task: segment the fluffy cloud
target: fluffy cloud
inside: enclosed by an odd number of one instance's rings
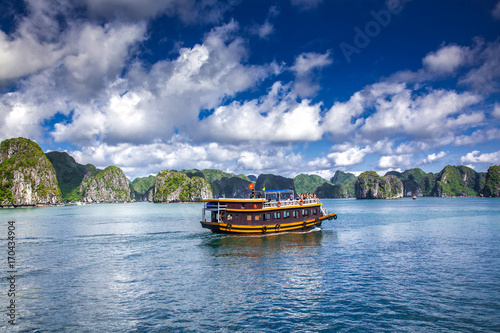
[[[59,45],[55,43],[51,44],[45,43],[41,43],[33,36],[22,32],[21,35],[14,39],[10,39],[4,32],[0,31],[0,62],[3,66],[0,66],[0,81],[13,79],[37,72],[54,64],[63,55],[63,51],[59,49]]]
[[[492,15],[494,19],[500,20],[500,0],[496,5],[492,12]]]
[[[439,154],[433,153],[427,156],[428,157],[423,160],[423,163],[427,164],[436,162],[444,157],[449,153],[442,151],[438,153]]]
[[[484,120],[484,114],[480,111],[463,113],[469,106],[479,103],[481,96],[469,93],[457,93],[453,91],[439,90],[433,90],[423,95],[418,95],[402,84],[376,84],[367,87],[362,91],[356,93],[345,103],[335,103],[325,116],[324,127],[334,135],[344,135],[356,132],[357,138],[372,141],[394,136],[396,134],[406,135],[412,138],[421,139],[438,139],[454,131],[461,126],[468,126],[476,124]],[[371,114],[363,115],[372,109]]]
[[[314,80],[314,71],[330,65],[333,61],[330,57],[330,53],[321,54],[312,52],[300,54],[295,60],[295,64],[289,69],[294,72],[296,76],[294,91],[301,97],[310,97],[315,95],[321,88]]]
[[[393,155],[391,156],[383,156],[379,159],[378,166],[379,167],[384,169],[391,168],[406,166],[412,165],[412,163],[413,163],[411,159],[412,155]]]
[[[358,146],[351,146],[348,144],[335,145],[337,146],[332,147],[332,152],[326,156],[328,157],[318,158],[308,163],[309,166],[314,168],[325,169],[335,167],[339,167],[350,166],[362,163],[365,156],[368,154],[373,152],[373,149],[369,146],[362,148]]]
[[[460,135],[453,137],[448,141],[452,144],[456,146],[470,145],[487,142],[493,140],[500,139],[500,128],[491,128],[489,129],[480,129],[473,132],[469,135]]]
[[[495,118],[500,119],[500,105],[499,103],[495,103],[494,108],[492,114]]]
[[[153,18],[162,14],[179,17],[183,22],[191,24],[198,23],[219,23],[226,11],[231,9],[235,1],[222,2],[218,1],[175,0],[109,0],[105,1],[95,0],[78,0],[87,10],[91,17],[111,19],[117,17],[126,18],[130,20],[141,20]]]
[[[476,41],[475,51],[473,60],[475,65],[466,75],[459,80],[459,83],[469,86],[482,93],[483,94],[491,94],[500,91],[500,86],[499,82],[500,74],[500,40],[497,40],[486,44],[481,40]]]
[[[252,140],[278,142],[313,141],[321,140],[322,134],[320,123],[321,119],[320,115],[321,105],[317,104],[311,105],[310,101],[306,100],[299,102],[292,98],[293,94],[289,90],[289,86],[284,86],[277,81],[267,95],[259,100],[251,100],[244,103],[236,102],[217,108],[213,114],[200,122],[200,133],[203,137],[226,142],[235,140],[242,141]]]
[[[178,131],[197,137],[199,132],[197,127],[199,111],[214,108],[226,97],[248,89],[263,79],[279,70],[274,64],[261,66],[246,66],[242,64],[247,52],[241,39],[233,35],[238,28],[235,21],[214,29],[206,35],[203,44],[198,44],[190,48],[181,48],[178,57],[171,61],[166,60],[156,63],[148,73],[139,66],[130,71],[130,78],[118,79],[106,89],[104,102],[90,110],[78,107],[72,122],[68,124],[59,124],[53,134],[58,141],[72,140],[72,133],[77,132],[89,133],[88,140],[92,140],[98,134],[101,140],[113,144],[124,142],[146,143],[157,139],[168,140]],[[87,131],[87,118],[103,117],[99,133]]]
[[[428,71],[439,73],[452,73],[458,68],[464,65],[467,61],[468,56],[470,52],[470,49],[466,47],[462,47],[455,45],[450,45],[443,47],[437,51],[429,54],[424,58],[422,62]]]
[[[480,151],[476,150],[465,155],[460,158],[460,163],[481,163],[500,164],[500,151],[495,152],[491,153],[480,154]]]
[[[240,144],[240,145],[212,143],[201,144],[192,144],[182,141],[178,141],[174,139],[168,142],[158,142],[138,145],[125,143],[110,145],[103,143],[86,146],[81,150],[69,151],[70,155],[74,156],[76,161],[83,164],[91,163],[102,169],[109,165],[116,165],[121,167],[130,179],[155,174],[164,169],[174,169],[179,170],[189,168],[203,169],[208,168],[215,168],[231,172],[244,173],[248,174],[252,172],[265,173],[278,173],[284,175],[294,176],[295,166],[303,163],[302,155],[292,152],[293,146],[272,146],[264,144]]]

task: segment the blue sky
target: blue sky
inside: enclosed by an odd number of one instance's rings
[[[44,150],[68,151],[79,163],[99,166],[118,165],[131,178],[153,174],[165,169],[216,168],[235,173],[253,174],[272,173],[292,177],[300,173],[317,174],[329,179],[337,169],[348,172],[402,170],[419,167],[428,172],[438,172],[446,165],[468,165],[481,172],[500,161],[500,2],[496,0],[349,0],[252,0],[136,0],[30,0],[26,1],[3,1],[0,5],[0,140],[22,136],[37,141]]]

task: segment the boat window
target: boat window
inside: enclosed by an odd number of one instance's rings
[[[281,217],[281,213],[279,212],[274,212],[274,219],[280,219]]]
[[[241,209],[244,209],[245,208],[245,204],[243,203],[241,203]]]
[[[295,209],[292,213],[293,218],[296,218],[297,216],[297,212]]]
[[[317,215],[317,209],[312,209],[312,215]]]
[[[233,219],[232,214],[228,214],[227,216],[227,220],[230,221]]]
[[[290,212],[288,211],[284,211],[283,216],[284,214],[284,218],[289,218],[290,216]]]
[[[264,213],[264,220],[267,221],[271,219],[271,214],[269,213]]]
[[[252,219],[252,215],[248,214],[250,215],[247,215],[247,221],[251,221]]]
[[[308,216],[309,215],[309,211],[307,209],[303,209],[302,212],[302,216]]]
[[[254,219],[257,221],[260,220],[260,215],[258,214],[256,214]]]

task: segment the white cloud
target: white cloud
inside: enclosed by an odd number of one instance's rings
[[[496,41],[485,44],[481,39],[476,40],[476,44],[472,60],[476,66],[469,71],[466,75],[459,80],[459,83],[469,86],[486,95],[500,91],[500,87],[498,80],[500,77],[500,40],[497,39]]]
[[[273,35],[274,29],[273,24],[272,24],[267,20],[261,25],[256,24],[250,28],[250,33],[257,35],[261,38],[263,39],[268,38],[272,33]]]
[[[210,23],[219,23],[222,19],[224,13],[232,8],[232,1],[225,2],[215,1],[174,0],[109,0],[105,1],[95,0],[79,0],[79,2],[85,5],[90,16],[100,18],[112,19],[117,17],[124,18],[131,20],[139,20],[150,19],[163,14],[170,16],[177,16],[184,22],[189,24]]]
[[[492,15],[494,19],[500,20],[500,0],[496,5],[492,12]]]
[[[500,128],[492,128],[490,129],[480,129],[475,131],[469,135],[459,135],[455,137],[451,138],[450,143],[456,146],[471,145],[486,142],[493,140],[500,139]]]
[[[442,151],[438,153],[439,154],[433,153],[427,156],[422,162],[426,164],[434,163],[435,162],[441,159],[447,155],[449,153]]]
[[[0,30],[0,64],[0,80],[8,80],[13,79],[37,72],[50,66],[60,59],[64,51],[60,49],[58,44],[40,43],[34,36],[28,35],[22,35],[12,40],[4,32]]]
[[[310,97],[315,95],[321,88],[319,84],[315,82],[314,75],[314,71],[328,66],[333,62],[330,56],[330,51],[322,54],[311,52],[300,54],[295,60],[294,65],[289,69],[294,72],[296,76],[294,90],[300,97]]]
[[[325,133],[326,131],[339,138],[352,132],[361,127],[365,119],[358,118],[364,111],[364,98],[360,92],[355,92],[347,102],[335,102],[333,106],[329,109],[324,118],[323,124]]]
[[[473,151],[460,158],[460,163],[464,164],[465,163],[483,163],[500,164],[500,151],[495,152],[491,153],[480,154],[480,151],[476,150]]]
[[[333,166],[349,166],[359,164],[363,162],[364,157],[368,154],[372,152],[372,149],[368,146],[364,148],[359,147],[355,146],[345,150],[338,152],[333,152],[327,155],[329,160],[333,161]]]
[[[170,141],[163,143],[160,142],[136,145],[136,144],[121,143],[117,145],[109,145],[105,143],[97,143],[94,145],[87,145],[82,150],[68,152],[73,156],[77,162],[84,164],[90,163],[95,165],[99,168],[103,168],[109,165],[116,165],[122,168],[130,179],[157,173],[161,170],[168,169],[173,169],[180,170],[186,168],[215,168],[224,169],[224,165],[228,162],[235,161],[240,155],[238,147],[230,145],[226,146],[222,146],[216,143],[193,145],[183,142]]]
[[[303,75],[307,75],[313,70],[317,68],[321,68],[330,65],[332,62],[329,52],[322,54],[311,52],[303,53],[298,56],[295,60],[295,62],[291,69],[293,71],[299,76]]]
[[[499,103],[495,103],[494,108],[492,113],[491,113],[495,118],[500,119],[500,105]]]
[[[243,103],[234,102],[226,106],[218,107],[213,114],[200,122],[199,134],[206,138],[227,142],[235,140],[239,141],[254,140],[276,142],[316,141],[322,138],[321,122],[321,104],[311,105],[310,101],[304,100],[297,102],[289,90],[289,86],[283,86],[280,82],[276,82],[266,96],[258,100],[251,100]]]
[[[464,65],[467,61],[468,56],[470,49],[466,47],[462,47],[455,45],[448,45],[450,46],[445,46],[435,52],[432,52],[425,57],[422,61],[427,70],[431,72],[442,73],[452,73],[458,68]]]
[[[412,155],[408,154],[409,155],[401,155],[383,156],[379,159],[378,166],[378,167],[387,169],[388,168],[404,167],[412,164]]]
[[[102,141],[112,144],[123,142],[145,143],[157,139],[168,140],[178,131],[193,137],[199,137],[198,118],[200,110],[215,108],[224,98],[252,87],[258,82],[279,70],[274,64],[259,66],[246,66],[242,64],[247,52],[242,39],[234,36],[239,24],[233,21],[225,25],[214,29],[206,35],[203,44],[198,44],[190,48],[180,49],[178,58],[171,61],[162,61],[155,64],[148,73],[136,65],[124,79],[117,79],[103,93],[102,101],[91,110],[76,107],[73,123],[59,125],[53,135],[59,141],[71,141],[73,132],[86,132],[85,116],[82,112],[104,117],[99,136]]]
[[[414,139],[430,139],[437,140],[464,127],[476,125],[485,119],[484,113],[467,111],[467,108],[481,101],[481,96],[467,92],[461,93],[444,90],[429,90],[423,94],[418,94],[402,83],[388,83],[382,82],[368,86],[352,95],[348,102],[336,102],[324,117],[323,125],[326,132],[331,134],[336,138],[348,135],[356,135],[356,140],[363,140],[371,142],[400,135]]]

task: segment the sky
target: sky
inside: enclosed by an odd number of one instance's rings
[[[270,173],[291,177],[301,173],[316,174],[329,180],[337,170],[356,173],[373,169],[383,176],[389,170],[403,171],[417,166],[426,172],[438,172],[448,165],[467,165],[478,171],[487,171],[489,166],[500,164],[500,2],[496,0],[110,0],[9,0],[0,2],[0,140],[22,136],[36,141],[44,151],[66,151],[82,164],[91,163],[100,168],[116,164],[131,179],[155,174],[164,169],[214,168],[237,174],[255,175]]]

